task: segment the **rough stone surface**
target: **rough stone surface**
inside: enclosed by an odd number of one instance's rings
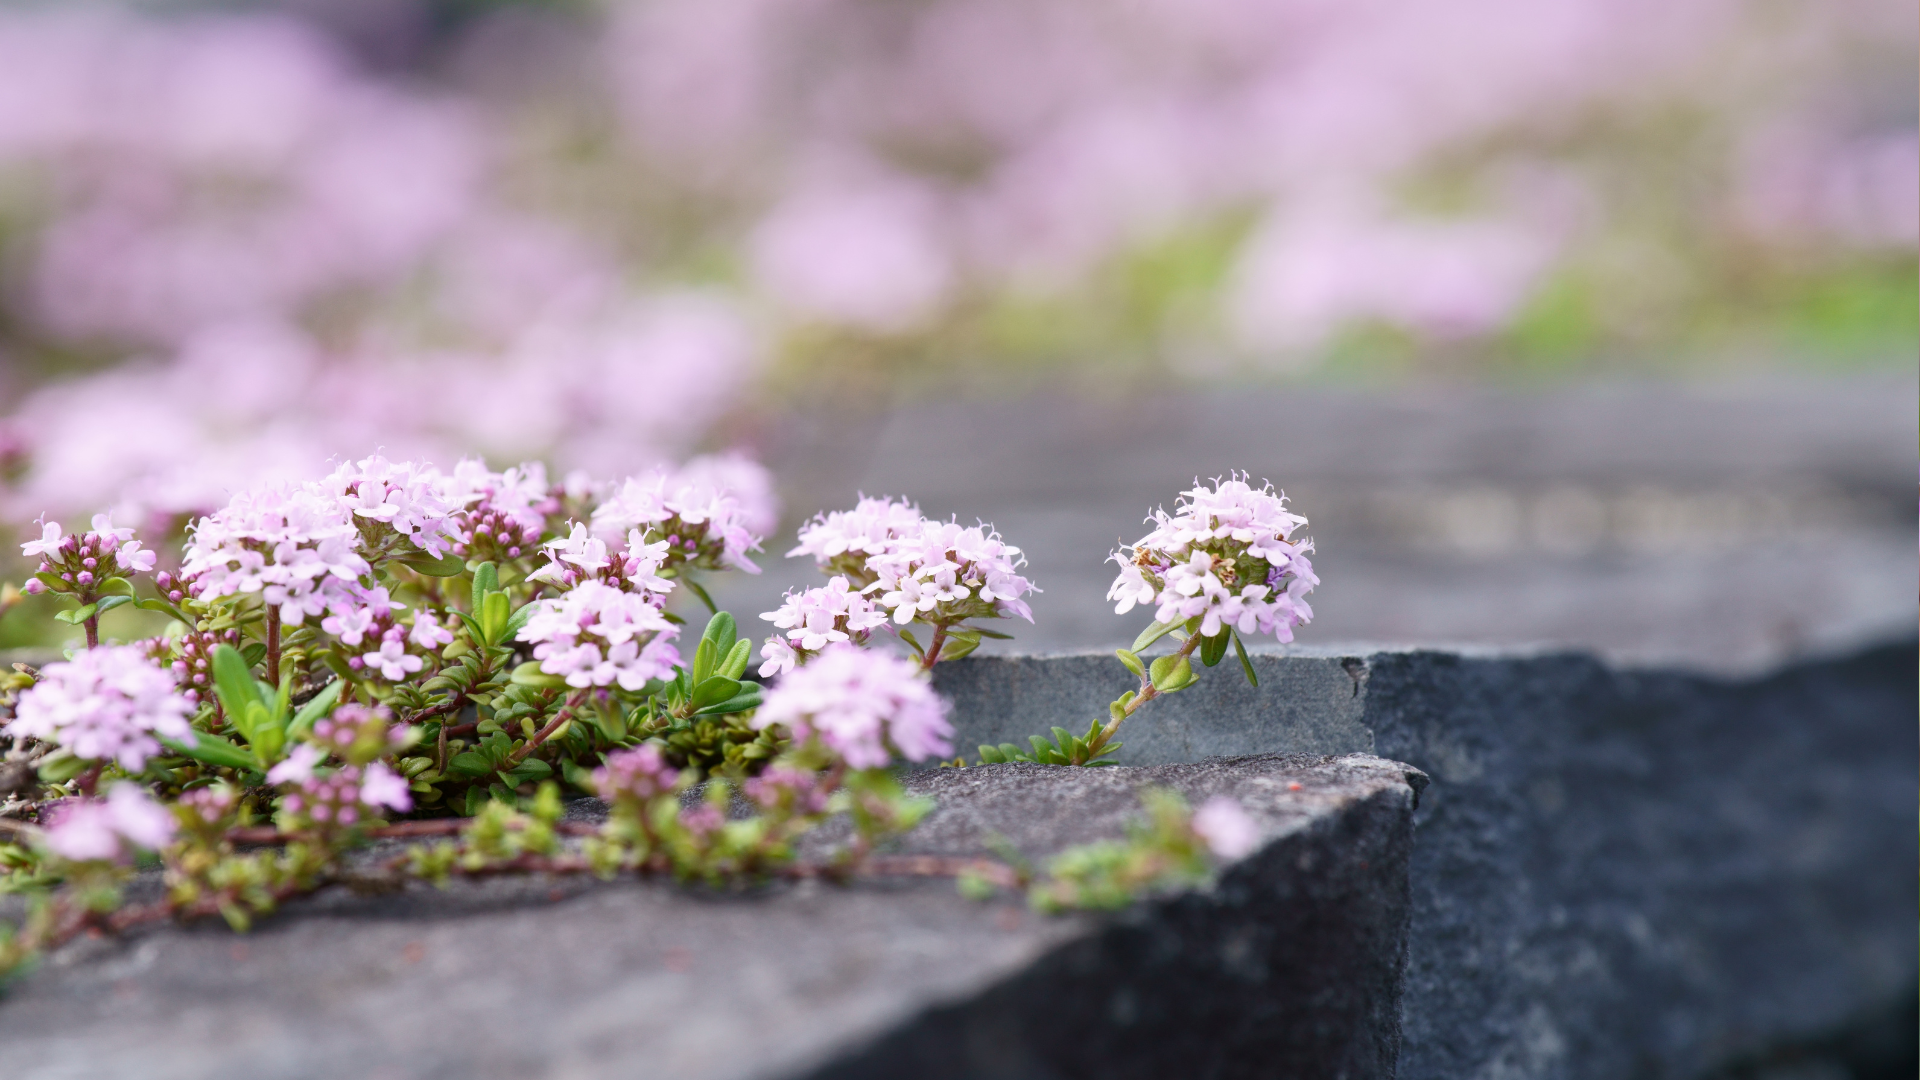
[[[1077,770],[1014,766],[916,774],[910,784],[941,801],[904,850],[956,855],[986,853],[1000,837],[1037,859],[1072,843],[1123,834],[1142,784],[1168,785],[1195,800],[1230,792],[1262,823],[1266,846],[1225,871],[1213,890],[1152,901],[1119,916],[1039,917],[1010,902],[969,903],[947,881],[899,880],[841,888],[811,883],[723,895],[661,884],[505,880],[371,898],[332,893],[294,906],[243,938],[216,926],[157,929],[122,940],[81,941],[59,952],[0,1004],[0,1075],[15,1078],[248,1078],[950,1077],[1391,1076],[1397,1043],[1415,772],[1372,758],[1291,755],[1144,769]]]
[[[1156,702],[1129,722],[1121,760],[1147,764],[1203,755],[1296,749],[1370,752],[1410,763],[1433,775],[1417,824],[1402,1078],[1686,1078],[1835,1036],[1909,1002],[1915,981],[1916,875],[1911,816],[1917,799],[1916,650],[1910,642],[1790,666],[1765,678],[1731,679],[1671,671],[1615,669],[1587,655],[1293,649],[1256,656],[1263,692],[1249,692],[1231,661],[1205,674],[1199,688]],[[1130,679],[1114,659],[1100,656],[972,659],[939,673],[966,746],[1058,724],[1082,728]]]

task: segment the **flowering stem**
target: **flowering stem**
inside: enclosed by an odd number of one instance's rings
[[[931,670],[938,661],[946,639],[947,631],[947,623],[935,623],[929,645],[922,659],[922,671]]]
[[[505,766],[499,771],[509,771],[552,736],[563,724],[573,718],[575,711],[583,705],[589,692],[587,689],[578,689],[569,695],[562,709],[526,743],[508,755]]]
[[[84,620],[87,645],[89,649],[97,648],[99,644],[98,625],[98,618],[95,614]]]
[[[270,605],[265,608],[266,636],[266,670],[269,684],[277,687],[280,683],[281,637],[280,615],[277,606]]]
[[[1135,697],[1123,707],[1123,712],[1119,717],[1111,718],[1088,743],[1088,760],[1093,760],[1113,737],[1124,720],[1129,717],[1148,701],[1160,695],[1159,689],[1154,685],[1149,674],[1142,674],[1139,691]],[[1188,658],[1201,641],[1200,634],[1194,633],[1189,635],[1178,651],[1171,655],[1178,658]]]

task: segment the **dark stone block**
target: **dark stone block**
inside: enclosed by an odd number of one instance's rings
[[[1905,642],[1746,679],[1610,667],[1589,656],[1292,649],[1255,657],[1266,695],[1248,690],[1230,663],[1205,674],[1201,687],[1154,704],[1129,723],[1122,760],[1144,763],[1208,754],[1303,748],[1368,751],[1407,762],[1432,774],[1416,842],[1402,1077],[1690,1077],[1838,1033],[1907,999],[1915,984],[1916,868],[1912,815],[1919,794],[1915,645]],[[955,697],[963,744],[1001,739],[1013,727],[1084,726],[1129,679],[1116,661],[1092,656],[979,659],[941,672],[940,686]]]

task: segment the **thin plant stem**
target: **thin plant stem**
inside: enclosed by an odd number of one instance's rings
[[[281,623],[278,605],[268,605],[265,610],[266,644],[266,655],[265,659],[268,682],[275,687],[280,686],[281,636]]]

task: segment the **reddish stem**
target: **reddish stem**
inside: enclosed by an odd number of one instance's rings
[[[280,684],[281,634],[280,616],[277,606],[271,605],[265,609],[266,637],[266,671],[269,683],[277,688]]]

